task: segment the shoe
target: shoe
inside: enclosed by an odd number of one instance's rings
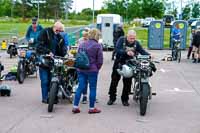
[[[195,59],[194,58],[193,63],[196,63],[197,60]]]
[[[115,101],[110,99],[107,103],[107,105],[113,105]]]
[[[87,104],[87,96],[83,96],[82,100],[82,104]]]
[[[129,105],[128,101],[124,101],[122,102],[123,106],[129,106],[130,104]]]
[[[78,108],[73,108],[72,111],[74,114],[79,113],[80,113],[80,109]]]
[[[43,98],[42,103],[47,104],[48,104],[48,99],[44,99]]]
[[[89,109],[88,113],[90,114],[99,113],[102,111],[96,108],[93,109]]]

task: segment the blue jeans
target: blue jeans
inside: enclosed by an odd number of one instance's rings
[[[39,73],[41,82],[41,88],[42,96],[42,100],[47,100],[48,98],[48,94],[50,85],[51,75],[49,70],[48,69],[44,69],[40,67],[39,69]]]
[[[85,95],[87,95],[88,83],[88,81],[85,82],[87,82],[86,85],[85,89],[84,89],[82,94]]]
[[[74,102],[74,106],[78,106],[79,104],[79,100],[80,102],[81,95],[86,88],[87,87],[87,83],[89,83],[89,87],[90,91],[89,98],[90,103],[89,106],[90,108],[94,108],[95,104],[96,96],[97,82],[98,72],[78,72],[78,79],[79,85],[76,91]]]

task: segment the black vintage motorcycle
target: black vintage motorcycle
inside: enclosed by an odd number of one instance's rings
[[[64,99],[68,99],[72,104],[74,90],[75,90],[78,84],[77,73],[76,69],[77,68],[73,67],[75,59],[71,58],[68,58],[57,56],[42,55],[41,58],[41,64],[45,64],[45,62],[50,62],[48,63],[49,65],[47,66],[50,66],[51,78],[49,94],[48,108],[48,112],[52,112],[53,110],[54,104],[59,98]]]
[[[18,54],[17,49],[17,47],[15,43],[9,43],[8,47],[7,52],[10,56],[11,59],[12,57],[17,55]]]
[[[23,80],[30,75],[36,74],[36,78],[37,77],[37,73],[36,58],[37,58],[36,56],[36,52],[34,48],[30,47],[27,46],[29,45],[20,45],[19,47],[18,45],[19,56],[18,54],[19,58],[17,70],[17,79],[20,84],[21,84],[25,81]]]
[[[140,115],[144,116],[146,113],[147,106],[148,100],[152,98],[152,95],[155,95],[155,93],[152,93],[152,90],[151,85],[149,80],[149,76],[150,78],[156,70],[156,68],[152,61],[151,63],[150,56],[148,55],[138,55],[136,58],[128,60],[125,65],[122,66],[122,70],[120,71],[125,71],[128,72],[129,70],[129,77],[133,77],[134,78],[133,93],[133,99],[140,104]],[[123,73],[121,72],[122,77],[123,75]],[[119,73],[120,75],[120,72]]]

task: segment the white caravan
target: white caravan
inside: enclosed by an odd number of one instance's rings
[[[122,17],[120,15],[116,14],[101,14],[97,15],[97,28],[101,31],[102,37],[101,43],[103,44],[104,49],[111,49],[109,48],[113,49],[114,48],[113,39],[113,32],[117,25],[122,25],[123,23]]]

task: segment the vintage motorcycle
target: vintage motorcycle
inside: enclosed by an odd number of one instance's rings
[[[154,95],[157,93],[152,93],[152,88],[149,79],[153,74],[156,70],[156,68],[152,61],[150,60],[150,56],[148,55],[138,55],[136,58],[128,60],[126,63],[127,64],[122,65],[120,69],[117,70],[119,74],[123,76],[124,77],[129,78],[133,77],[134,78],[133,93],[133,99],[138,103],[139,101],[140,107],[140,115],[144,116],[146,113],[147,106],[148,100],[152,98],[152,95]]]
[[[52,112],[53,110],[54,105],[57,101],[59,98],[64,99],[68,99],[72,104],[74,90],[77,88],[78,82],[77,76],[77,72],[75,67],[73,67],[75,59],[71,58],[68,58],[57,56],[42,55],[40,58],[41,63],[40,64],[41,67],[49,67],[51,74],[52,77],[51,78],[49,94],[48,108],[48,112]]]
[[[8,47],[7,52],[10,56],[11,59],[12,57],[17,55],[18,54],[17,49],[17,47],[15,43],[9,43]]]
[[[19,57],[17,71],[17,79],[20,84],[22,84],[23,83],[25,78],[30,75],[36,74],[36,78],[37,76],[37,71],[36,60],[37,56],[36,58],[36,53],[35,48],[30,47],[27,45],[21,45],[19,46],[18,47],[19,55],[18,55]]]

